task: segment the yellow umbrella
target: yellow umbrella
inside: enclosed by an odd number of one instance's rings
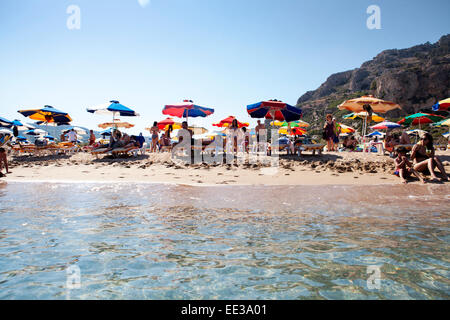
[[[307,122],[300,120],[289,122],[289,123],[285,121],[281,121],[275,120],[277,121],[273,121],[269,124],[272,126],[284,127],[288,127],[290,125],[291,128],[298,127],[305,128],[311,126]]]
[[[355,131],[355,129],[353,128],[340,123],[339,124],[339,125],[341,129],[341,133],[354,133]]]
[[[366,119],[364,118],[369,118],[369,116],[367,112],[365,111],[361,111],[363,112],[356,112],[343,117],[345,119],[351,119],[353,120],[357,118]],[[371,119],[373,121],[379,123],[377,122],[381,122],[385,121],[385,119],[375,113],[373,113]]]
[[[130,128],[134,127],[134,125],[127,122],[122,122],[118,119],[113,120],[115,121],[99,124],[98,126],[103,129],[112,128]]]
[[[291,135],[302,135],[306,133],[306,130],[303,128],[293,128],[289,129],[288,127],[283,127],[278,130],[278,131],[280,134]]]

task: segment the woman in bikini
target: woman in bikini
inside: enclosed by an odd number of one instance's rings
[[[446,173],[443,165],[439,158],[435,156],[435,152],[433,144],[433,139],[430,133],[426,133],[417,144],[413,147],[412,151],[411,158],[414,164],[414,169],[419,172],[425,173],[429,172],[431,175],[433,180],[437,182],[438,178],[434,172],[434,168],[437,166],[443,177],[440,179],[443,181],[448,181],[448,177]]]
[[[152,135],[152,146],[150,152],[156,152],[157,148],[158,139],[160,130],[159,129],[157,125],[157,122],[155,121],[150,131]]]

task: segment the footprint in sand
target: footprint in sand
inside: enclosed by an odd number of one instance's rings
[[[89,173],[89,171],[82,171],[82,173]]]
[[[385,177],[380,177],[380,179],[387,180],[387,178]]]
[[[360,178],[356,176],[352,178],[357,179]]]

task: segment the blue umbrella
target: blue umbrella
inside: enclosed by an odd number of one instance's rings
[[[16,140],[22,141],[26,141],[28,139],[26,137],[22,136],[18,136],[17,135]]]
[[[100,135],[105,136],[111,136],[111,128],[110,128],[108,129],[107,129],[99,133]]]
[[[11,128],[12,124],[13,123],[5,118],[0,117],[0,127],[2,127]]]
[[[119,101],[113,100],[111,100],[110,103],[105,104],[98,106],[90,108],[86,108],[89,113],[100,114],[109,115],[113,115],[113,119],[117,116],[124,116],[128,117],[135,116],[139,116],[139,114],[133,110],[119,103]]]
[[[47,135],[43,137],[50,140],[52,140],[56,139],[54,137],[50,135]]]
[[[252,118],[263,118],[288,122],[300,120],[302,113],[302,109],[290,105],[281,101],[275,100],[271,100],[267,101],[264,101],[253,104],[247,106],[247,111]]]
[[[56,109],[51,106],[46,105],[41,109],[21,110],[17,111],[23,115],[23,116],[28,117],[33,120],[42,121],[46,123],[53,122],[58,123],[62,123],[71,122],[72,120],[68,114],[68,113],[61,111]]]
[[[383,136],[383,133],[382,133],[378,131],[375,131],[367,135],[367,137],[378,136]]]
[[[44,134],[48,134],[46,132],[40,129],[31,129],[33,130],[29,130],[25,132],[25,134],[30,135],[36,136]]]

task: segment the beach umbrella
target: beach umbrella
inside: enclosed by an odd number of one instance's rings
[[[405,125],[417,125],[421,126],[422,124],[433,123],[438,122],[445,119],[445,117],[437,115],[425,113],[417,113],[406,117],[399,121],[398,120],[398,124]]]
[[[29,130],[25,132],[26,135],[30,135],[34,136],[45,135],[47,134],[47,132],[41,129],[31,129],[33,130]]]
[[[397,109],[402,109],[399,105],[393,102],[375,98],[371,95],[367,96],[363,96],[355,99],[351,99],[344,102],[338,106],[338,110],[346,110],[351,111],[356,113],[365,111],[367,113],[367,117],[364,118],[363,131],[364,136],[367,128],[367,121],[374,112],[381,113],[385,113],[392,110]]]
[[[49,135],[44,135],[46,136],[42,137],[50,140],[54,140],[55,138],[53,136]]]
[[[448,133],[444,133],[443,136],[446,138],[450,138],[450,132],[446,132]]]
[[[186,122],[189,117],[205,117],[213,114],[215,109],[203,107],[198,105],[195,105],[192,100],[184,100],[182,103],[169,105],[165,105],[162,112],[165,115],[174,116],[180,118],[186,118]]]
[[[344,102],[337,107],[341,110],[347,110],[352,112],[356,112],[356,113],[364,111],[370,111],[378,113],[385,113],[392,110],[397,109],[402,109],[399,105],[393,102],[375,98],[371,95],[363,96],[355,99],[351,99]],[[368,110],[367,106],[370,106],[370,110]]]
[[[432,125],[437,127],[446,126],[450,126],[450,117],[449,119],[445,119],[438,122]]]
[[[279,134],[294,135],[304,135],[306,132],[307,131],[303,128],[295,127],[297,128],[290,128],[290,129],[287,127],[282,127],[278,130]]]
[[[368,136],[366,137],[380,136],[384,136],[384,133],[382,133],[378,131],[375,131],[371,133],[365,136]]]
[[[272,126],[283,127],[289,127],[293,128],[297,127],[304,128],[311,126],[307,122],[300,120],[289,122],[284,121],[280,121],[277,120],[275,121],[270,122],[271,127]]]
[[[108,122],[100,124],[97,126],[103,129],[112,128],[130,128],[134,127],[134,125],[127,122],[121,122],[120,119],[116,119],[111,122]]]
[[[440,101],[437,103],[432,107],[433,111],[437,111],[448,110],[448,109],[450,106],[450,98],[447,98],[447,99]]]
[[[364,119],[369,118],[369,116],[368,112],[364,111],[360,112],[354,112],[347,115],[343,116],[343,119],[349,119],[353,120],[357,118]],[[371,118],[371,120],[378,123],[379,122],[381,122],[385,120],[384,118],[380,116],[375,113],[372,113]]]
[[[30,130],[36,128],[32,125],[28,124],[24,124],[20,121],[16,119],[12,121],[12,126],[16,126],[18,130]]]
[[[68,128],[68,129],[64,131],[66,133],[73,129],[78,135],[86,135],[87,133],[88,132],[84,129],[79,127],[72,127]]]
[[[267,101],[264,101],[253,104],[247,106],[247,111],[249,115],[253,118],[263,118],[282,121],[295,121],[300,119],[302,115],[302,111],[300,108],[292,106],[288,104],[281,101],[275,100],[271,100]]]
[[[67,113],[54,108],[54,107],[47,105],[40,109],[22,110],[17,111],[24,116],[29,118],[33,120],[42,121],[47,124],[50,123],[68,123],[72,121],[71,117]]]
[[[89,108],[87,108],[87,112],[95,114],[104,115],[112,115],[114,120],[116,116],[121,116],[130,117],[139,116],[139,114],[130,108],[123,105],[118,101],[116,100],[112,100],[108,103],[96,106]]]
[[[27,138],[23,136],[18,136],[17,135],[16,140],[21,141],[27,141]]]
[[[173,129],[180,129],[181,127],[181,123],[177,122],[176,122],[171,118],[166,118],[166,119],[161,121],[157,123],[158,128],[161,130],[167,130],[170,125],[172,125]],[[146,130],[150,130],[150,128],[146,128]]]
[[[341,123],[339,123],[339,125],[341,129],[341,133],[354,133],[355,131],[355,129],[349,126],[345,125]]]
[[[194,135],[199,135],[207,133],[208,131],[207,129],[203,127],[191,126],[189,127],[187,127],[191,130],[192,130]]]
[[[12,135],[13,133],[12,131],[8,129],[2,128],[1,130],[0,128],[0,133],[3,134]]]
[[[0,117],[0,127],[4,127],[9,128],[12,126],[12,121],[10,121],[5,118]]]
[[[238,128],[247,127],[249,126],[249,123],[243,123],[239,121],[233,116],[230,116],[226,118],[217,123],[214,123],[213,126],[222,127],[227,127],[231,126],[232,122],[236,119],[237,120]]]
[[[402,126],[397,123],[386,121],[381,123],[380,123],[376,125],[369,127],[372,129],[377,130],[381,130],[386,129],[384,130],[391,129],[399,128]]]
[[[417,129],[414,130],[410,130],[406,132],[409,135],[415,135],[422,136],[427,133],[429,132],[423,130]]]

